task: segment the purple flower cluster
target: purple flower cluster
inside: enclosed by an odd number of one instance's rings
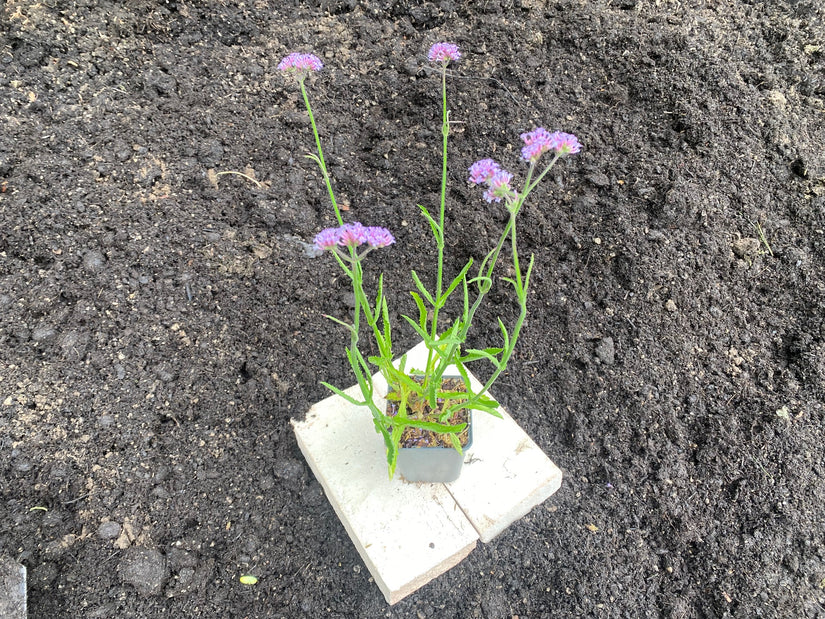
[[[295,74],[299,80],[305,79],[310,73],[320,71],[323,67],[323,63],[317,56],[310,54],[292,53],[282,59],[278,66],[279,70]]]
[[[488,182],[501,169],[498,163],[491,159],[483,159],[475,163],[469,168],[470,176],[470,182],[477,185]]]
[[[510,184],[512,180],[513,175],[505,170],[500,170],[491,177],[488,182],[488,188],[483,195],[484,199],[488,202],[500,202],[502,198],[515,197],[515,193]]]
[[[327,228],[317,234],[314,241],[315,247],[321,251],[338,247],[356,247],[365,244],[372,248],[382,248],[394,243],[395,239],[388,229],[381,227],[367,227],[358,222],[354,222],[335,228]]]
[[[456,44],[445,42],[440,42],[433,45],[430,50],[428,56],[429,61],[446,64],[451,61],[458,61],[462,57],[458,47]]]
[[[338,245],[338,242],[340,235],[338,228],[326,228],[316,235],[314,242],[316,248],[321,251],[332,248]]]
[[[498,163],[491,159],[483,159],[475,163],[469,168],[470,176],[469,181],[477,185],[485,183],[488,187],[483,196],[488,202],[499,202],[504,198],[511,198],[515,197],[515,193],[510,184],[512,180],[513,175],[500,167]]]
[[[544,128],[540,127],[532,131],[520,135],[525,144],[522,150],[522,158],[534,164],[545,152],[553,152],[559,155],[575,154],[581,150],[581,145],[575,135],[560,132],[550,133]]]
[[[579,153],[582,147],[576,136],[567,133],[558,132],[554,134],[556,136],[557,144],[556,150],[563,155]]]

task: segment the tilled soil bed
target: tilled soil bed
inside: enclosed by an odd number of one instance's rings
[[[825,608],[825,29],[819,0],[444,0],[200,1],[6,0],[0,23],[0,551],[28,567],[30,618],[279,617],[824,617]],[[414,314],[409,269],[433,277],[434,248],[417,204],[437,207],[440,176],[440,85],[425,56],[431,44],[444,40],[458,42],[464,55],[448,82],[453,123],[449,204],[449,273],[488,251],[507,215],[467,185],[466,168],[479,158],[494,157],[523,180],[519,133],[541,126],[577,134],[585,149],[559,165],[525,208],[520,226],[522,252],[536,254],[530,313],[516,357],[493,392],[566,475],[560,492],[448,573],[390,609],[297,449],[288,421],[328,394],[319,380],[346,387],[354,382],[343,353],[348,335],[323,315],[346,319],[352,303],[345,279],[328,256],[315,257],[308,244],[319,230],[334,223],[318,169],[302,155],[312,149],[311,129],[296,87],[275,68],[292,51],[316,53],[326,65],[308,84],[346,220],[389,227],[398,241],[366,266],[372,282],[383,268],[396,322],[399,353],[417,343],[399,315]],[[473,346],[496,345],[497,315],[510,325],[518,311],[506,284],[498,285],[472,333]],[[254,586],[239,583],[243,573],[259,577]]]

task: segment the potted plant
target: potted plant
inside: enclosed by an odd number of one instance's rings
[[[360,388],[361,400],[334,386],[322,383],[352,404],[369,407],[375,431],[383,437],[390,479],[397,469],[407,481],[447,482],[458,478],[464,453],[472,438],[472,413],[476,411],[498,416],[497,402],[488,395],[490,387],[506,368],[527,315],[527,296],[534,260],[532,255],[525,270],[519,260],[516,220],[528,196],[561,157],[579,152],[581,147],[576,137],[562,132],[551,133],[540,127],[523,134],[522,158],[530,165],[521,192],[512,186],[513,175],[491,159],[480,159],[469,168],[469,182],[487,187],[482,197],[489,202],[504,203],[510,216],[497,242],[477,266],[472,258],[450,280],[445,277],[445,262],[447,171],[447,149],[450,125],[446,86],[447,66],[461,57],[458,45],[444,42],[433,44],[427,57],[440,68],[442,104],[442,172],[439,210],[434,214],[426,206],[418,205],[432,231],[437,248],[436,278],[428,287],[413,269],[410,274],[416,290],[410,291],[418,310],[418,317],[402,316],[427,346],[426,362],[420,367],[408,367],[406,355],[394,364],[390,317],[382,276],[378,277],[377,288],[370,297],[364,287],[364,260],[372,251],[392,245],[396,240],[387,228],[345,222],[335,197],[306,87],[306,79],[323,67],[321,60],[312,54],[290,54],[281,61],[279,69],[296,77],[308,112],[317,149],[315,154],[306,155],[320,167],[338,226],[320,231],[315,238],[315,248],[332,256],[352,283],[355,301],[352,323],[328,316],[351,334],[346,354]],[[501,339],[496,346],[479,349],[466,347],[468,335],[480,305],[491,288],[500,257],[509,254],[513,276],[501,278],[512,287],[521,311],[510,329],[499,319]],[[473,387],[466,368],[467,364],[482,359],[493,365],[491,377],[477,389]],[[438,331],[439,316],[453,294],[461,294],[461,311],[446,330]],[[358,344],[363,330],[373,335],[378,354],[365,358]],[[373,374],[378,370],[388,385],[387,393],[380,393]]]

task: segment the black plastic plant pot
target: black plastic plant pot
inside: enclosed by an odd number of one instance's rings
[[[455,481],[460,476],[466,450],[471,447],[473,439],[472,416],[472,411],[463,411],[467,424],[466,442],[462,442],[462,454],[451,446],[405,445],[403,441],[398,454],[396,472],[409,482],[444,483]],[[446,376],[442,378],[446,383],[457,380],[463,382],[460,376]],[[394,402],[388,401],[388,414],[393,415]]]

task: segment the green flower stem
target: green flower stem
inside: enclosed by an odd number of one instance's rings
[[[485,384],[467,400],[453,406],[457,409],[463,408],[472,409],[473,405],[480,401],[483,396],[487,393],[500,374],[504,371],[512,355],[527,313],[526,302],[522,302],[520,313],[510,337],[510,345],[501,354],[501,358],[498,366]],[[533,262],[531,258],[531,267]]]
[[[534,256],[532,256],[526,274],[522,275],[519,265],[516,234],[515,213],[512,212],[509,225],[513,262],[516,275],[515,280],[509,280],[514,285],[520,308],[519,316],[510,334],[508,344],[502,351],[495,370],[486,383],[467,400],[454,405],[448,408],[449,412],[462,408],[472,409],[474,405],[480,401],[489,390],[498,377],[506,368],[513,353],[527,314],[527,297],[530,277],[534,263]],[[473,315],[477,307],[477,302],[472,309]],[[466,330],[463,334],[462,342],[466,337]]]
[[[504,244],[509,237],[511,242],[513,261],[516,278],[514,282],[520,306],[520,315],[509,339],[509,345],[501,354],[498,367],[491,378],[479,392],[465,404],[469,405],[479,400],[486,392],[506,366],[513,351],[526,315],[526,282],[523,283],[522,274],[519,263],[516,236],[516,219],[529,194],[541,181],[561,156],[557,154],[534,181],[531,181],[536,165],[531,163],[525,182],[525,188],[508,207],[510,217],[495,247],[485,257],[480,266],[477,278],[478,293],[472,306],[463,318],[462,327],[457,336],[459,341],[465,342],[477,310],[490,288],[490,282]],[[433,374],[436,379],[440,378],[458,349],[458,345],[453,343]],[[533,260],[532,257],[528,273],[532,268]]]
[[[303,98],[310,120],[316,144],[318,155],[316,160],[321,170],[334,211],[339,225],[343,225],[343,220],[332,189],[331,179],[326,166],[319,134],[314,117],[305,85],[305,80],[301,79],[299,82]]]
[[[387,430],[389,424],[387,415],[376,406],[373,398],[374,390],[371,371],[359,348],[360,321],[362,312],[367,323],[372,329],[380,350],[379,368],[384,376],[390,378],[395,370],[391,363],[392,357],[391,344],[377,326],[381,312],[380,306],[373,312],[363,287],[363,274],[362,261],[368,252],[359,255],[354,247],[349,247],[348,257],[344,252],[337,249],[332,252],[339,265],[352,282],[354,294],[353,324],[349,327],[350,335],[349,360],[357,379],[366,403],[375,421],[376,429],[383,437],[388,448],[388,461],[391,473],[394,469],[396,451],[391,437]],[[317,150],[317,156],[311,156],[320,168],[338,224],[343,226],[343,219],[335,197],[329,173],[327,168],[319,134],[303,78],[299,82],[305,106],[309,116]],[[441,246],[443,247],[443,220],[442,222]]]
[[[542,181],[544,177],[554,166],[561,156],[561,153],[557,153],[537,178],[531,184],[529,180],[533,170],[534,164],[529,168],[528,179],[525,185],[525,189],[522,196],[521,202],[523,203],[526,198],[533,189]]]
[[[444,301],[442,299],[444,260],[446,200],[448,172],[448,163],[449,111],[447,107],[446,72],[446,63],[442,66],[441,77],[442,111],[442,170],[439,217],[436,239],[438,250],[438,255],[435,299],[436,303],[433,307],[431,322],[431,336],[433,340],[437,339],[439,311]],[[428,381],[425,397],[432,407],[436,407],[437,394],[441,381]],[[434,370],[434,351],[429,349],[425,371],[425,375],[431,375]]]
[[[361,262],[366,253],[359,256],[355,248],[349,247],[349,257],[338,251],[332,252],[342,269],[352,281],[355,294],[355,302],[353,322],[350,332],[350,349],[352,356],[350,362],[364,392],[369,394],[373,393],[372,376],[358,348],[360,328],[360,319],[363,311],[369,325],[373,328],[377,339],[381,342],[381,335],[377,328],[377,317],[373,316],[363,289],[363,273]],[[320,138],[305,85],[305,80],[301,79],[299,83],[306,110],[309,116],[317,150],[317,157],[312,157],[319,165],[338,224],[343,226],[343,219],[335,197],[329,173],[326,165]],[[371,397],[365,398],[374,417],[383,418],[383,414],[374,404]],[[347,267],[345,261],[350,263],[352,267]]]
[[[490,287],[489,282],[503,246],[509,235],[510,231],[515,225],[515,215],[511,213],[508,223],[501,235],[496,246],[485,258],[479,272],[479,290],[472,306],[466,311],[461,321],[461,327],[456,336],[459,342],[466,342],[467,336],[475,315]],[[440,381],[459,348],[459,344],[451,344],[446,355],[440,356],[438,364],[432,372],[433,383],[440,385]],[[486,272],[483,272],[485,263],[489,263]]]
[[[514,222],[511,227],[511,238],[512,256],[515,275],[515,286],[517,295],[520,301],[522,300],[523,287],[522,276],[519,264],[518,256],[516,235],[517,227],[515,224],[515,214],[511,217]]]

